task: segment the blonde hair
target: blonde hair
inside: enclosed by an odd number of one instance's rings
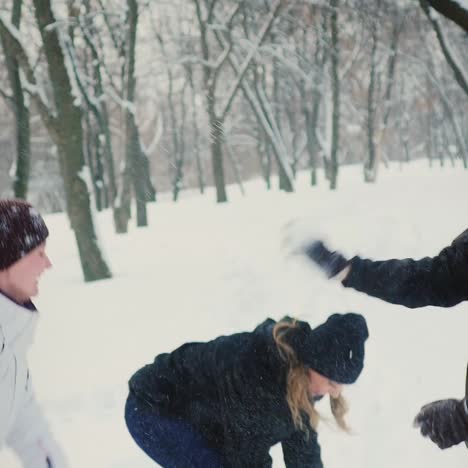
[[[295,427],[306,432],[309,430],[305,425],[302,415],[305,414],[308,419],[310,427],[315,431],[321,418],[308,392],[309,378],[307,369],[298,359],[294,350],[285,340],[285,336],[297,327],[297,322],[294,318],[291,322],[283,320],[277,323],[273,329],[273,337],[280,355],[287,364],[288,368],[287,375],[287,402],[290,409]],[[338,426],[344,431],[349,432],[349,428],[345,421],[344,416],[348,410],[348,406],[343,396],[339,395],[336,399],[330,396],[330,405],[331,411]]]

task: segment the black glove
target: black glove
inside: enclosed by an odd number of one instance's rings
[[[345,257],[338,252],[328,250],[322,241],[315,241],[304,248],[304,253],[322,269],[329,278],[333,278],[347,266],[349,262]]]
[[[414,423],[416,427],[420,427],[421,435],[429,437],[440,449],[445,449],[462,442],[468,440],[468,413],[465,404],[465,400],[447,399],[430,403],[422,407],[415,419]]]

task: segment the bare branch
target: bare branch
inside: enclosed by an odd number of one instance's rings
[[[13,96],[6,93],[0,88],[0,95],[6,102],[6,103],[11,110],[14,110],[15,104],[15,100]]]
[[[52,111],[48,104],[42,88],[38,83],[33,69],[28,56],[24,48],[19,39],[19,30],[14,26],[2,15],[0,15],[0,34],[5,48],[7,48],[10,55],[15,57],[24,73],[25,81],[25,89],[35,101],[44,123],[52,135],[56,135],[57,118],[55,112]]]
[[[236,80],[233,84],[230,91],[227,94],[227,99],[222,111],[220,120],[223,121],[229,111],[235,96],[238,90],[246,72],[255,54],[269,32],[274,21],[283,6],[283,0],[277,0],[273,6],[261,30],[258,35],[253,47],[241,66]]]
[[[461,5],[458,1],[452,0],[427,0],[431,7],[436,10],[444,16],[454,22],[468,33],[468,10]]]
[[[436,34],[445,58],[453,72],[456,80],[468,97],[468,79],[462,67],[458,62],[454,54],[451,50],[442,28],[437,18],[434,17],[431,13],[429,5],[427,0],[420,0],[420,3]],[[448,3],[455,3],[453,2],[447,2]]]

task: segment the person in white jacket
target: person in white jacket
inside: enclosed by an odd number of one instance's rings
[[[31,299],[38,294],[38,281],[43,272],[50,267],[51,263],[45,251],[46,242],[49,232],[43,219],[35,209],[24,200],[0,200],[0,447],[6,445],[15,451],[24,468],[64,468],[68,466],[62,450],[53,438],[42,412],[34,396],[26,357],[28,349],[31,344],[38,313]]]

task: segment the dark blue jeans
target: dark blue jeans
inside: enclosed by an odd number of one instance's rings
[[[125,418],[127,427],[131,435],[139,447],[152,459],[164,468],[222,468],[221,458],[213,449],[208,446],[203,438],[196,432],[190,424],[184,421],[159,415],[145,403],[138,400],[131,392],[127,400],[125,410]]]

